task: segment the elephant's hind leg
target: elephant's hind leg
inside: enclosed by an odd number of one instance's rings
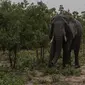
[[[75,49],[74,51],[75,57],[75,66],[76,68],[80,67],[79,62],[79,55],[78,57],[79,53],[79,49]]]
[[[79,62],[79,55],[80,43],[81,40],[80,37],[76,37],[75,42],[74,48],[75,60],[75,67],[78,68],[80,67]]]

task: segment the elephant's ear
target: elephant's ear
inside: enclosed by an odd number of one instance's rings
[[[64,36],[64,40],[67,41],[71,40],[73,38],[73,34],[69,25],[69,20],[65,17],[64,19],[62,16],[63,23],[64,21],[64,26],[65,28],[63,30]]]
[[[73,22],[69,22],[69,27],[72,33],[73,37],[74,38],[77,33],[76,25],[77,24]]]
[[[67,38],[67,40],[72,39],[74,38],[77,33],[77,31],[76,26],[75,28],[76,22],[74,20],[70,21],[69,22],[68,18],[64,17],[62,17],[63,22],[64,20],[65,26],[65,32],[63,33],[67,34],[63,36]]]

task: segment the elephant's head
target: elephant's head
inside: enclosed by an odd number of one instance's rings
[[[68,20],[70,19],[64,16],[56,15],[58,16],[54,17],[54,20],[53,18],[51,29],[50,38],[52,38],[52,36],[57,38],[61,38],[61,36],[63,40],[66,41],[73,38],[73,32],[72,34],[73,30],[71,30],[75,27],[73,26],[74,24],[70,22],[72,21]],[[71,24],[72,24],[72,25],[71,26]]]

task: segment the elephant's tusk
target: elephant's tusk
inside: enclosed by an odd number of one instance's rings
[[[65,43],[67,40],[66,35],[65,37],[64,35]]]
[[[52,43],[54,36],[53,36],[50,42],[51,43]]]

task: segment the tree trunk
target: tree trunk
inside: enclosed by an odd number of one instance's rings
[[[44,62],[44,47],[42,47],[42,56]]]
[[[43,63],[44,59],[44,47],[41,47],[41,60]]]
[[[11,51],[9,51],[9,58],[10,66],[12,69],[12,60],[11,55]]]
[[[36,56],[38,62],[39,60],[38,49],[36,49]]]
[[[42,46],[41,48],[41,62],[42,60]]]
[[[14,61],[13,68],[17,67],[16,66],[17,54],[17,50],[15,48],[14,53]]]

